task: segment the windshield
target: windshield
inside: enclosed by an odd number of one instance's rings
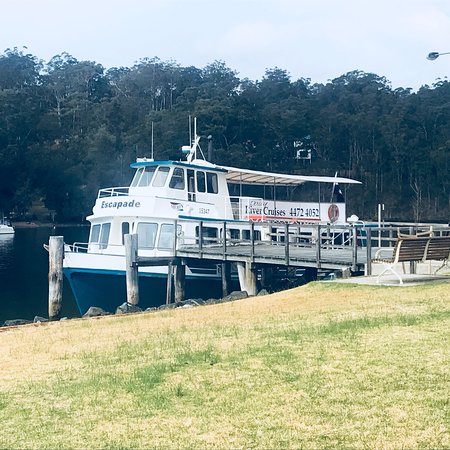
[[[156,170],[156,166],[150,166],[143,168],[139,168],[136,172],[131,184],[131,187],[142,187],[149,186],[152,180],[154,174]]]

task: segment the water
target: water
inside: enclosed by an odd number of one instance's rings
[[[63,235],[66,243],[71,243],[75,241],[86,242],[88,238],[88,227],[42,227],[38,228],[18,228],[14,235],[0,235],[0,326],[5,320],[18,318],[32,320],[36,316],[48,317],[48,253],[43,249],[43,244],[48,244],[50,235]],[[68,283],[64,279],[62,316],[77,317],[79,313]]]

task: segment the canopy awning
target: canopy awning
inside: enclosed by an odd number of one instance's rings
[[[298,185],[308,182],[342,184],[361,184],[361,182],[356,180],[341,177],[294,175],[281,174],[250,170],[224,166],[215,165],[216,169],[222,169],[226,171],[226,178],[229,183],[257,184],[262,185],[266,184],[285,185]]]

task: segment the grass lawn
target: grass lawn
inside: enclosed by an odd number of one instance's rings
[[[263,297],[256,297],[231,303],[126,316],[116,316],[18,327],[0,331],[0,448],[323,448],[450,448],[450,283],[411,287],[374,287],[325,283],[312,283],[306,286]]]

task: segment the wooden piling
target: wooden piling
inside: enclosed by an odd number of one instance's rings
[[[168,265],[167,283],[166,296],[166,303],[167,305],[171,303],[172,301],[172,295],[173,275],[173,266],[172,262],[169,262]]]
[[[261,268],[261,286],[264,288],[270,287],[273,283],[274,279],[274,272],[275,268],[272,266],[266,265],[262,265]]]
[[[60,318],[62,302],[63,276],[64,241],[63,236],[50,236],[49,241],[49,271],[48,276],[49,286],[48,309],[49,320],[56,320]]]
[[[246,262],[245,268],[247,285],[247,289],[246,289],[249,296],[253,296],[257,294],[257,283],[256,268],[253,262]]]
[[[139,301],[138,265],[137,263],[138,249],[138,238],[137,234],[126,234],[124,237],[125,248],[126,264],[126,279],[127,299],[127,303],[134,305],[138,305]]]
[[[367,262],[366,269],[366,275],[371,277],[372,273],[372,232],[371,228],[367,228],[366,231],[366,258]]]
[[[185,300],[185,274],[186,268],[185,264],[181,264],[174,265],[174,272],[175,302],[180,302]]]
[[[254,263],[249,261],[244,262],[237,262],[237,266],[240,286],[240,289],[247,292],[249,296],[253,296],[257,294],[257,284],[256,269]]]
[[[230,292],[231,278],[231,266],[230,262],[226,261],[222,261],[221,266],[222,291],[222,293],[223,297],[227,296]]]

